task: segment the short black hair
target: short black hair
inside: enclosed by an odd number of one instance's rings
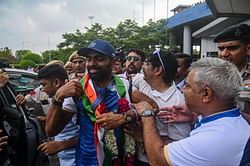
[[[171,85],[174,80],[175,80],[177,71],[177,66],[178,68],[176,57],[171,53],[166,51],[160,50],[159,54],[161,58],[164,65],[165,70],[164,72],[163,79],[166,84]],[[153,53],[149,55],[146,60],[148,62],[150,62],[153,67],[160,67],[162,65],[160,59],[158,57],[157,53]]]
[[[43,79],[50,80],[58,79],[63,81],[67,79],[68,79],[67,73],[65,69],[61,65],[57,64],[52,64],[48,65],[44,67],[40,70],[39,70],[38,74],[38,78],[39,80]]]
[[[134,52],[138,55],[140,55],[142,63],[145,59],[145,54],[142,50],[136,49],[129,49],[127,52],[127,56],[130,52]]]
[[[184,66],[185,64],[185,68],[189,68],[190,67],[192,62],[193,62],[193,60],[192,56],[188,55],[190,54],[181,53],[182,52],[174,54],[177,59],[184,59],[184,64],[185,62]]]

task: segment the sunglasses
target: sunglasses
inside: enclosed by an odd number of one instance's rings
[[[166,71],[165,68],[163,61],[160,54],[160,49],[156,49],[153,53],[153,55],[159,56],[158,57],[160,62],[162,67],[163,67],[163,70]]]
[[[221,52],[222,51],[225,49],[230,50],[228,51],[233,51],[238,49],[239,47],[240,49],[240,45],[233,45],[231,46],[218,46],[218,48]]]
[[[126,59],[128,61],[140,61],[142,59],[138,56],[127,56]]]

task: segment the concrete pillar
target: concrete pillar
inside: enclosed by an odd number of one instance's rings
[[[190,26],[186,25],[185,27],[184,25],[183,40],[183,53],[185,53],[191,55],[192,51],[191,53],[192,41],[192,37],[191,30]]]

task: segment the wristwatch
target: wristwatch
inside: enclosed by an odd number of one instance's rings
[[[150,117],[155,115],[153,111],[154,110],[149,109],[145,109],[141,114],[142,117]]]

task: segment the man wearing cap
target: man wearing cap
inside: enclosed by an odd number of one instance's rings
[[[85,70],[85,66],[86,62],[85,57],[81,56],[78,55],[77,51],[74,52],[70,55],[69,60],[72,64],[72,67],[73,73],[69,75],[69,79],[71,80],[72,79],[76,79],[76,78],[80,79],[84,76]]]
[[[246,24],[239,24],[241,25],[232,26],[225,29],[225,30],[218,34],[214,40],[214,42],[218,43],[219,54],[219,58],[230,61],[231,62],[236,65],[241,74],[241,75],[243,79],[243,91],[240,92],[238,98],[237,104],[241,107],[241,111],[244,111],[249,112],[250,108],[250,62],[249,64],[247,60],[250,53],[250,26]]]
[[[113,47],[108,41],[97,39],[92,42],[88,47],[78,50],[78,55],[86,57],[86,62],[87,74],[81,79],[80,84],[77,80],[72,80],[59,89],[57,91],[46,122],[46,130],[48,135],[52,136],[58,133],[63,127],[74,112],[78,111],[79,116],[80,132],[79,140],[76,157],[76,161],[77,165],[100,165],[98,166],[105,165],[109,166],[119,164],[123,162],[126,166],[131,161],[135,151],[134,146],[134,140],[126,134],[124,135],[121,125],[132,120],[129,119],[130,115],[126,112],[128,109],[129,97],[127,92],[128,82],[112,74],[112,69],[113,57],[115,52]]]

